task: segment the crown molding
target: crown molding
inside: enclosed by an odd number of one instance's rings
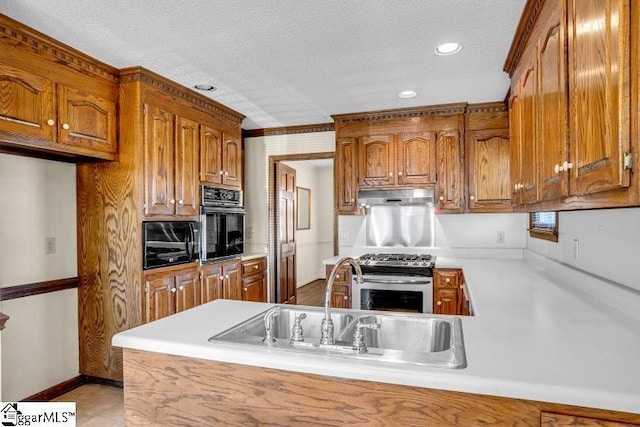
[[[294,126],[282,127],[266,128],[246,130],[242,132],[244,138],[280,135],[296,134],[335,131],[334,123],[321,123],[319,124],[315,124]]]
[[[466,109],[467,114],[477,113],[500,112],[507,112],[508,110],[507,105],[502,101],[500,102],[483,103],[473,104],[469,104]]]
[[[51,38],[42,33],[4,15],[0,14],[0,38],[3,42],[24,50],[35,51],[38,53],[50,56],[53,61],[70,67],[80,72],[104,78],[111,81],[118,82],[117,69],[109,65],[95,59],[65,44]]]
[[[142,67],[132,67],[119,70],[120,84],[135,82],[140,82],[168,93],[176,97],[180,98],[205,110],[224,117],[236,123],[241,123],[245,116],[215,101],[149,70]]]
[[[503,69],[511,77],[515,69],[518,64],[535,25],[545,0],[528,0],[525,6],[520,20],[512,41]]]
[[[444,104],[428,106],[397,109],[347,114],[331,115],[336,124],[342,124],[366,122],[385,120],[399,119],[415,117],[449,115],[464,114],[466,109],[467,103],[455,103],[451,104]]]

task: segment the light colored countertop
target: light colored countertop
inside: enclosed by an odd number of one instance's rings
[[[606,283],[574,279],[579,276],[550,274],[540,263],[521,260],[479,259],[442,260],[443,266],[462,266],[477,316],[463,318],[463,331],[468,367],[460,370],[452,370],[360,361],[328,356],[243,347],[239,345],[208,343],[209,337],[269,308],[271,304],[218,300],[146,325],[117,334],[112,340],[115,346],[263,367],[381,382],[534,400],[640,413],[640,303],[640,295]],[[606,305],[595,295],[599,292],[613,295]]]
[[[246,253],[241,256],[241,261],[246,261],[255,259],[265,257],[268,255],[264,253]]]

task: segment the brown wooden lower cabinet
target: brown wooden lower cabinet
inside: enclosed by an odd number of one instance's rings
[[[640,415],[518,399],[349,379],[226,363],[207,360],[124,349],[124,394],[125,422],[127,426],[238,425],[304,425],[439,426],[614,426],[639,425]]]
[[[144,298],[144,305],[145,321],[148,322],[162,318],[167,316],[199,305],[201,301],[201,291],[196,267],[192,267],[187,270],[171,270],[158,273],[148,273],[145,275]]]
[[[266,261],[265,257],[248,260],[242,262],[242,299],[246,301],[267,302],[266,295],[266,274],[265,276]]]
[[[463,273],[461,269],[446,269],[436,268],[433,273],[433,314],[463,315],[469,315],[469,304]]]
[[[336,274],[332,289],[331,302],[331,306],[335,308],[351,308],[352,306],[351,300],[352,294],[352,273],[350,265],[339,269]],[[332,265],[327,265],[326,270],[326,279],[328,280],[331,272],[334,266]]]

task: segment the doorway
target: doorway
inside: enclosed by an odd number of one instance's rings
[[[291,217],[290,206],[287,201],[291,198],[291,184],[283,186],[283,167],[290,164],[311,163],[315,160],[334,159],[334,152],[269,156],[269,174],[268,193],[269,208],[268,217],[269,225],[268,229],[269,239],[268,253],[269,265],[269,301],[277,303],[298,303],[296,298],[298,281],[297,269],[298,247],[295,234],[308,232],[299,230],[297,195],[300,185],[298,180],[293,191],[294,201],[293,224]],[[328,206],[333,214],[329,214],[331,245],[330,256],[335,253],[336,216],[333,207],[333,198],[334,192],[333,185],[326,189],[326,181],[323,190],[328,191],[332,199]],[[317,218],[311,217],[310,224],[302,225],[302,230],[308,230],[317,225]],[[311,190],[311,210],[318,203],[316,191]],[[333,177],[333,166],[328,173]],[[286,172],[284,176],[291,176],[291,172]],[[311,264],[316,264],[315,259]],[[301,199],[305,201],[305,196]]]

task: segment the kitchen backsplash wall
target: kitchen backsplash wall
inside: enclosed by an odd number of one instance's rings
[[[459,215],[436,215],[435,228],[435,246],[431,248],[397,248],[397,250],[404,252],[420,251],[443,256],[476,257],[494,256],[498,257],[521,258],[526,242],[527,214],[461,214]],[[375,251],[376,248],[366,247],[366,226],[367,216],[339,216],[339,237],[340,254],[356,255],[368,251]],[[396,248],[384,248],[386,252],[391,252]]]
[[[77,276],[76,215],[76,185],[74,164],[0,154],[0,196],[4,202],[0,206],[0,287],[4,287]],[[11,317],[0,336],[3,343],[1,350],[2,386],[2,399],[11,401],[21,399],[78,375],[77,291],[74,289],[0,302],[0,310]],[[45,254],[45,238],[55,238],[55,253]]]
[[[527,237],[527,248],[536,253],[606,279],[640,290],[640,266],[638,255],[640,251],[640,208],[625,208],[582,211],[559,212],[559,238],[557,243]]]

